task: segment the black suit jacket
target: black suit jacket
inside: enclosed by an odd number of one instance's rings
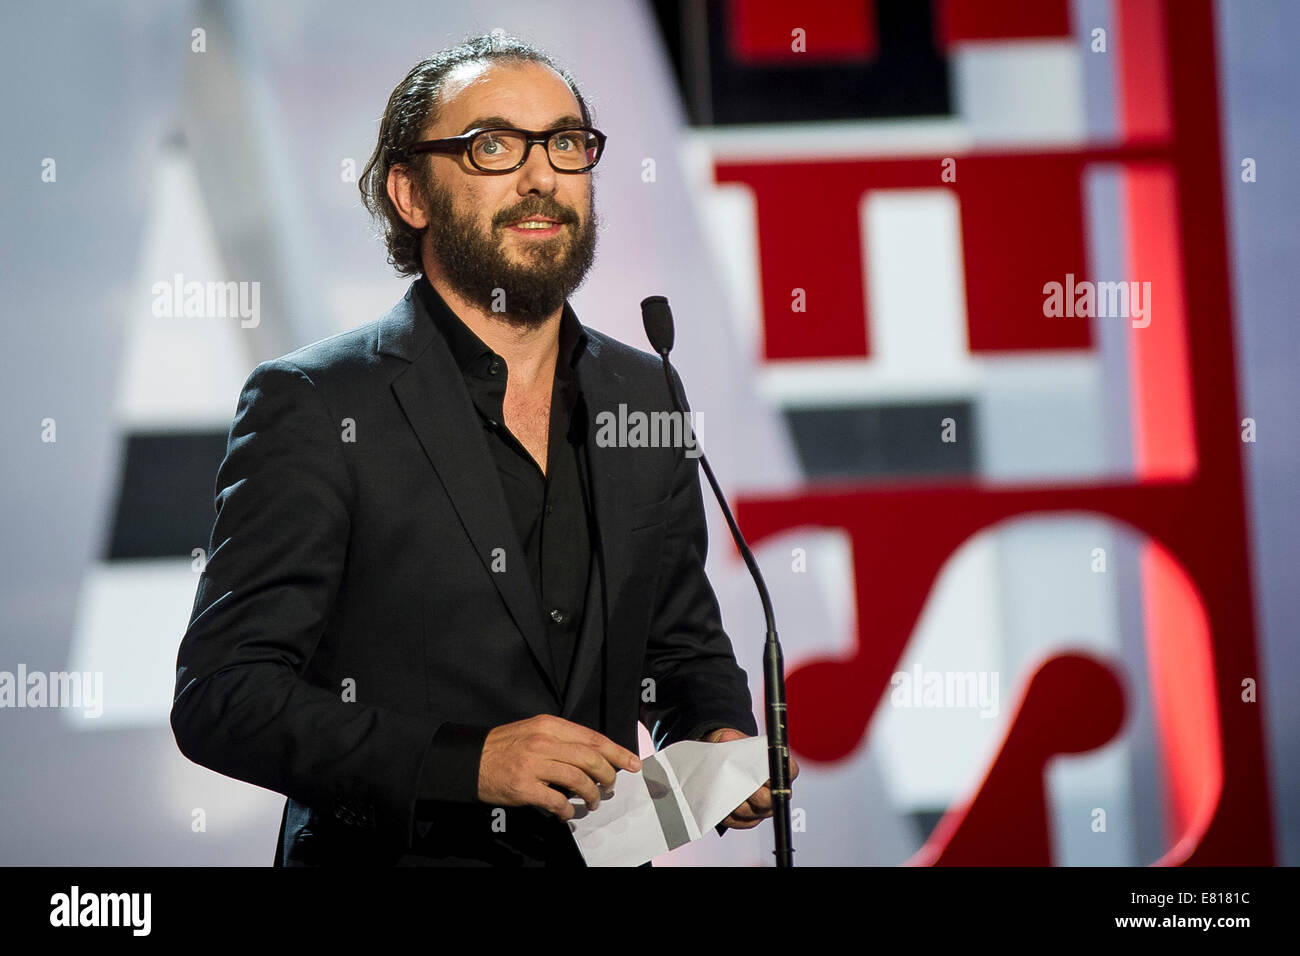
[[[171,725],[181,753],[204,767],[287,795],[275,865],[380,864],[581,864],[565,823],[534,807],[496,809],[477,800],[478,745],[487,729],[547,712],[589,726],[636,753],[638,718],[646,724],[658,748],[726,725],[756,735],[746,677],[736,663],[704,566],[707,538],[697,465],[680,447],[602,447],[596,437],[601,412],[671,410],[660,361],[591,329],[575,369],[589,409],[588,451],[599,546],[569,687],[559,694],[537,600],[480,423],[454,360],[412,287],[384,318],[255,367],[244,386],[216,482],[216,519],[189,626],[179,648]],[[437,802],[416,805],[426,760],[442,791]]]

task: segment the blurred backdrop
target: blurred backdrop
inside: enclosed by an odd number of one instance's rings
[[[283,797],[196,767],[177,751],[168,723],[175,663],[214,519],[214,480],[242,381],[257,362],[376,318],[402,296],[355,187],[390,89],[420,57],[474,34],[500,29],[544,46],[573,71],[610,142],[595,179],[603,226],[593,275],[572,301],[582,321],[641,348],[640,298],[667,294],[678,321],[675,355],[711,457],[771,584],[786,656],[792,744],[803,769],[793,796],[799,865],[1300,863],[1300,657],[1300,548],[1294,268],[1299,259],[1300,69],[1292,56],[1300,9],[1284,0],[710,0],[512,1],[6,3],[0,14],[3,120],[4,492],[0,535],[0,864],[271,864]],[[748,577],[712,504],[710,570],[738,656],[761,703],[762,617]],[[771,824],[690,845],[657,863],[771,865]],[[230,292],[230,308],[186,308],[187,283]]]

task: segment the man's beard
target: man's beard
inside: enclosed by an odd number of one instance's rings
[[[555,313],[583,282],[594,260],[598,220],[594,207],[594,186],[586,220],[579,225],[576,213],[552,199],[534,196],[492,218],[491,233],[484,236],[474,218],[456,214],[450,192],[426,176],[422,185],[430,211],[429,240],[433,256],[448,282],[459,294],[483,310],[500,314],[505,321],[518,326],[536,326]],[[523,263],[508,258],[503,239],[495,237],[511,223],[537,214],[563,222],[559,236],[546,240],[531,240],[515,244],[529,247],[522,252]]]

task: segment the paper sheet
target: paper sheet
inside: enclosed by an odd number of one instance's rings
[[[729,815],[769,779],[767,741],[765,735],[715,744],[692,741],[679,742],[643,759],[639,773],[618,772],[611,795],[608,790],[595,810],[589,810],[580,798],[570,798],[577,812],[568,824],[580,851],[588,866],[636,866],[698,838]]]

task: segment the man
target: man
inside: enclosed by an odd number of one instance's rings
[[[597,222],[590,174],[604,146],[576,84],[547,57],[517,40],[482,37],[420,62],[393,91],[361,187],[368,206],[383,223],[391,261],[401,275],[420,275],[397,307],[375,322],[257,366],[244,387],[217,482],[217,518],[191,621],[180,648],[172,724],[181,752],[201,765],[286,794],[276,865],[380,864],[582,865],[566,823],[575,813],[570,795],[595,808],[620,771],[638,771],[636,722],[644,720],[659,747],[682,739],[729,740],[757,733],[745,674],[737,665],[703,567],[707,540],[696,464],[683,447],[603,448],[593,427],[603,409],[671,410],[659,360],[582,326],[566,302],[593,263]],[[771,792],[764,786],[723,823],[749,829],[771,813]]]

